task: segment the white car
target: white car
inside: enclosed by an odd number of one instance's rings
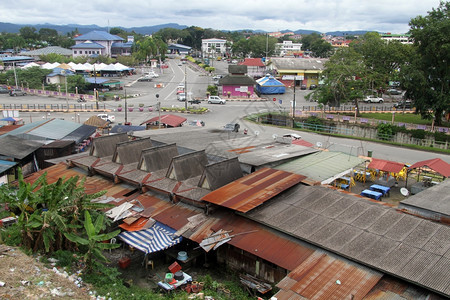
[[[291,138],[293,140],[297,140],[301,139],[301,136],[299,134],[295,133],[287,133],[289,134],[284,134],[283,137],[287,138]]]
[[[383,98],[371,95],[370,95],[366,97],[363,101],[367,103],[383,103],[384,101],[384,99]]]
[[[209,96],[208,101],[209,104],[225,104],[226,102],[226,100],[221,98],[218,96]]]
[[[186,95],[183,91],[181,94],[180,92],[177,96],[177,100],[180,101],[186,101]]]
[[[115,117],[114,115],[102,114],[98,114],[97,117],[101,118],[101,119],[109,122],[112,123],[115,121]]]
[[[158,74],[153,71],[151,71],[145,74],[145,75],[150,77],[153,78],[158,78],[159,76]]]

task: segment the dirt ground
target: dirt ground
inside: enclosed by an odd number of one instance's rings
[[[37,258],[29,256],[16,248],[0,245],[0,299],[33,299],[91,299],[89,292],[91,287],[77,280],[77,276],[67,274],[56,269],[49,269],[37,260]],[[77,286],[78,283],[81,287]]]

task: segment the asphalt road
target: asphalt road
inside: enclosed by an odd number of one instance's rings
[[[158,100],[163,108],[175,106],[184,107],[187,103],[176,100],[176,89],[179,84],[186,84],[189,98],[201,98],[206,97],[206,87],[213,84],[213,73],[209,76],[194,69],[185,64],[179,65],[180,60],[168,60],[169,68],[158,70],[159,77],[149,82],[142,82],[136,81],[145,70],[137,69],[138,74],[120,79],[126,86],[120,93],[136,96],[127,100],[127,104],[134,104],[135,109],[133,112],[117,111],[118,104],[125,104],[123,98],[119,101],[110,100],[100,102],[100,107],[105,106],[109,114],[115,114],[116,123],[125,123],[125,118],[134,125],[138,125],[145,121],[158,115],[158,111],[149,112],[148,107],[156,108]],[[245,116],[256,112],[271,111],[275,110],[289,113],[294,94],[291,88],[284,95],[275,95],[276,101],[272,101],[273,96],[268,97],[268,101],[254,102],[227,101],[226,105],[202,103],[201,105],[209,109],[208,113],[200,115],[192,115],[180,114],[189,120],[200,119],[206,123],[205,129],[217,130],[222,128],[225,124],[238,122],[241,126],[241,135],[244,128],[248,128],[248,135],[260,138],[271,138],[275,135],[280,135],[292,131],[287,128],[280,128],[250,123],[241,119]],[[447,155],[408,149],[370,142],[348,139],[329,137],[313,133],[301,132],[302,138],[316,145],[320,143],[323,148],[355,155],[367,155],[368,151],[372,151],[373,157],[411,164],[419,161],[438,157],[450,163],[450,156]],[[59,118],[76,122],[83,122],[97,112],[78,112],[74,113],[54,112],[21,112],[20,116],[26,123],[47,118]],[[21,97],[11,97],[6,94],[0,94],[0,104],[9,104],[13,102],[18,104],[37,103],[41,104],[66,103],[66,99],[29,95]],[[305,95],[311,91],[297,89],[295,94],[296,108],[312,104],[305,100]],[[216,74],[227,74],[228,63],[224,62],[213,62],[216,69]],[[139,112],[138,107],[141,102],[145,107],[144,112]],[[162,88],[155,87],[158,84],[162,84]],[[76,103],[76,100],[69,100],[70,103]]]

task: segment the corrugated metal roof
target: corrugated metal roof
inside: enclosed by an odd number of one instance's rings
[[[346,172],[355,167],[364,163],[365,159],[339,152],[321,151],[288,162],[275,167],[275,169],[287,171],[303,175],[314,181],[323,182],[341,173]]]
[[[434,214],[441,214],[446,216],[450,216],[450,180],[447,179],[440,183],[432,187],[428,188],[424,192],[413,195],[400,202],[399,208],[406,209],[410,211],[415,212],[419,209],[426,210]],[[427,197],[423,197],[423,193],[427,193]]]
[[[248,217],[301,239],[314,244],[368,266],[382,271],[445,295],[449,296],[450,260],[450,227],[412,216],[401,213],[389,207],[349,194],[323,187],[297,185],[279,197],[275,197],[272,201],[254,212],[248,213]],[[430,264],[425,265],[417,259],[418,255],[428,255]]]
[[[377,283],[382,278],[382,273],[364,267],[343,259],[338,259],[318,250],[311,255],[287,275],[287,277],[278,283],[277,287],[281,289],[279,294],[274,295],[279,299],[295,299],[293,298],[285,298],[286,295],[295,296],[296,299],[303,297],[307,299],[327,300],[332,299],[362,299]]]
[[[319,71],[324,69],[324,63],[329,59],[307,58],[271,58],[268,64],[273,64],[275,69],[280,70],[315,70]]]
[[[263,203],[279,193],[298,183],[306,177],[299,175],[284,171],[267,168],[263,168],[255,172],[228,184],[210,193],[201,199],[201,200],[242,212],[247,212]]]
[[[13,135],[8,135],[0,137],[0,155],[11,157],[17,159],[22,159],[34,152],[38,149],[44,144],[43,142],[27,140]]]
[[[157,117],[152,118],[141,123],[140,125],[145,124],[156,122],[160,122],[158,121],[161,120],[161,124],[166,124],[173,127],[177,127],[179,126],[187,120],[186,118],[180,116],[167,114],[168,115],[155,116]]]
[[[222,140],[210,143],[207,150],[210,152],[214,151],[215,154],[230,158],[238,156],[240,163],[258,167],[265,166],[275,163],[281,163],[290,159],[302,156],[320,151],[310,147],[281,143],[271,140],[261,140],[250,137],[246,137],[244,138],[229,139],[223,138]]]
[[[81,124],[73,122],[66,121],[58,119],[52,119],[47,122],[28,131],[23,133],[27,134],[31,134],[35,136],[41,137],[45,139],[50,139],[57,140],[63,138],[77,129],[81,126]]]
[[[124,39],[116,35],[113,35],[105,31],[95,31],[95,30],[79,36],[78,36],[73,39],[76,41],[85,41],[89,40],[94,41],[123,41]]]
[[[52,120],[40,120],[35,122],[25,124],[17,128],[2,135],[2,137],[10,135],[14,135],[15,136],[20,135],[34,129],[35,128],[41,126],[41,125],[50,121]]]
[[[24,52],[19,53],[21,54],[31,56],[36,56],[52,54],[57,54],[67,56],[72,56],[73,54],[71,50],[57,46],[51,46],[43,48]]]
[[[439,158],[434,158],[436,159],[433,159],[417,162],[408,168],[411,169],[409,170],[425,166],[437,172],[443,176],[448,177],[450,177],[450,165],[446,162]]]
[[[405,166],[406,165],[396,162],[373,158],[371,162],[368,166],[369,169],[374,169],[387,172],[399,173]]]
[[[7,171],[12,168],[19,163],[15,162],[13,162],[4,160],[0,160],[0,174],[5,173],[3,172]]]
[[[76,144],[78,144],[89,137],[95,133],[97,128],[95,126],[91,126],[83,124],[82,125],[67,135],[62,138],[62,140],[66,140],[75,141]]]

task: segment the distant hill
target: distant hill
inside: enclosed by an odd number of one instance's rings
[[[64,34],[77,30],[82,34],[95,30],[109,31],[107,27],[102,27],[94,24],[90,25],[71,24],[63,25],[57,25],[45,23],[46,24],[21,24],[23,25],[0,22],[0,32],[9,33],[19,33],[20,28],[27,26],[34,27],[38,31],[42,28],[47,28],[56,30],[60,34]],[[188,26],[175,23],[166,23],[168,24],[163,24],[151,26],[133,27],[128,28],[117,26],[113,26],[129,32],[133,31],[139,34],[152,34],[164,28],[184,29],[188,27]],[[352,35],[364,35],[367,31],[342,31],[326,32],[327,35],[337,36]],[[318,31],[301,29],[295,31],[286,29],[279,32],[292,32],[303,35],[314,33],[322,33]],[[255,33],[263,34],[268,32],[261,30],[257,30],[241,29],[243,30],[235,30],[239,32],[246,31],[251,31]]]
[[[342,36],[349,35],[354,36],[358,35],[359,36],[363,35],[368,32],[370,32],[371,31],[366,31],[360,30],[358,31],[342,31],[326,32],[326,35],[337,36]]]
[[[47,28],[56,30],[60,34],[66,34],[73,31],[77,30],[82,34],[84,34],[94,30],[99,30],[106,31],[109,29],[106,27],[102,27],[95,25],[89,25],[69,24],[65,25],[41,24],[24,24],[20,25],[16,24],[0,22],[0,32],[11,33],[19,33],[20,28],[28,26],[33,27],[38,31],[42,28]],[[183,29],[188,27],[186,26],[173,23],[167,23],[169,24],[164,24],[152,26],[136,27],[127,28],[118,26],[111,26],[114,27],[120,28],[128,32],[132,32],[133,31],[140,34],[152,34],[158,31],[163,28],[168,28]]]

